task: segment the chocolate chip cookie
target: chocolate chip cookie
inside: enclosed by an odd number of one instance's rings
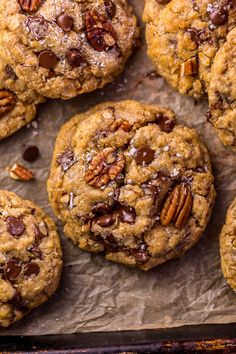
[[[31,310],[45,302],[55,291],[59,283],[62,266],[62,256],[60,242],[56,230],[54,222],[39,208],[31,202],[22,199],[13,193],[1,190],[0,193],[0,266],[0,326],[5,327],[19,320]]]
[[[82,249],[91,252],[104,254],[110,260],[147,270],[172,258],[180,256],[197,242],[205,229],[214,203],[215,194],[208,152],[195,131],[177,124],[172,111],[155,106],[151,106],[132,101],[112,102],[99,105],[85,113],[77,115],[62,127],[56,142],[48,185],[49,198],[53,209],[58,218],[63,221],[65,234]]]
[[[211,79],[209,89],[209,104],[210,108],[208,116],[208,119],[213,125],[216,128],[220,138],[225,145],[229,146],[236,151],[236,85],[235,81],[236,73],[236,29],[234,29],[227,35],[227,42],[221,47],[216,56],[211,71]]]
[[[21,128],[29,122],[34,119],[35,115],[36,115],[37,105],[45,100],[45,98],[32,89],[28,89],[25,83],[19,80],[12,68],[8,65],[5,65],[0,59],[0,140],[9,136]]]
[[[80,94],[100,88],[115,78],[123,69],[125,62],[138,42],[139,31],[137,27],[137,20],[126,0],[92,0],[88,1],[68,0],[1,0],[0,5],[0,43],[3,48],[0,54],[8,64],[12,66],[19,78],[26,82],[28,86],[47,97],[68,99]]]
[[[235,198],[228,210],[225,224],[222,229],[220,237],[221,264],[224,276],[231,287],[236,291],[236,263],[235,259],[236,249],[236,198]]]
[[[146,36],[148,47],[148,54],[153,61],[157,70],[174,88],[178,89],[180,93],[190,95],[198,98],[205,95],[208,90],[210,78],[211,67],[215,56],[218,50],[225,41],[228,33],[236,25],[236,4],[235,0],[172,0],[164,6],[159,15],[156,15],[156,7],[160,5],[151,0],[147,0],[144,15],[144,20],[147,24],[146,31]]]

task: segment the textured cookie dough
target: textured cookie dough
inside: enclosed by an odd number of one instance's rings
[[[209,104],[210,108],[208,118],[209,120],[217,130],[220,138],[225,145],[229,146],[236,151],[236,84],[235,80],[236,74],[236,28],[228,34],[226,43],[221,47],[216,56],[211,71],[211,79],[209,89]]]
[[[146,5],[144,13],[144,20],[147,24],[146,29],[146,37],[148,48],[148,54],[154,63],[158,73],[164,77],[174,88],[178,89],[180,93],[190,95],[198,98],[205,95],[208,90],[211,68],[214,58],[221,45],[225,42],[228,32],[235,26],[236,20],[236,4],[234,0],[172,0],[160,10],[160,5],[153,0],[146,0]]]
[[[227,281],[234,291],[236,291],[236,257],[235,259],[236,251],[236,198],[235,198],[228,210],[225,224],[222,229],[220,237],[221,264],[224,276]]]
[[[29,87],[48,97],[68,99],[80,94],[100,88],[115,78],[123,69],[127,59],[137,45],[139,33],[137,25],[137,20],[126,0],[91,0],[87,1],[75,0],[0,0],[0,43],[2,47],[0,54],[8,64],[12,66],[19,78],[26,82]]]
[[[21,128],[29,122],[33,120],[36,114],[37,104],[45,101],[45,98],[32,89],[28,89],[25,83],[18,79],[18,78],[10,66],[4,64],[0,59],[0,140],[9,136]]]
[[[99,105],[85,113],[76,116],[62,127],[56,142],[48,185],[49,198],[53,209],[58,218],[63,221],[65,234],[81,248],[90,252],[102,253],[110,260],[147,270],[170,259],[181,255],[198,241],[208,222],[215,196],[209,156],[205,147],[194,130],[176,124],[174,112],[155,106],[151,106],[132,101],[114,102]]]
[[[56,290],[59,282],[62,266],[62,255],[60,243],[56,230],[54,222],[39,208],[31,202],[22,199],[13,193],[1,190],[0,193],[0,326],[5,327],[19,320],[31,310],[45,302]]]

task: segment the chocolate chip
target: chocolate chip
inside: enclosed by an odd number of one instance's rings
[[[144,184],[142,187],[144,191],[144,193],[153,199],[153,204],[156,204],[157,197],[159,196],[159,188],[150,184]]]
[[[66,57],[67,61],[72,68],[80,67],[82,66],[86,66],[86,62],[82,56],[79,50],[77,49],[71,49],[66,53]]]
[[[14,71],[10,65],[6,65],[5,68],[5,72],[7,76],[11,79],[15,81],[17,80],[17,77]]]
[[[91,211],[95,214],[105,214],[109,212],[112,208],[112,206],[108,204],[103,202],[100,202],[96,204],[92,207]]]
[[[226,8],[222,6],[221,8],[213,10],[214,11],[210,13],[209,18],[213,24],[219,26],[217,25],[222,25],[226,23],[228,19],[228,13]]]
[[[110,234],[103,235],[102,240],[102,242],[106,251],[111,252],[117,252],[119,249],[119,247],[114,236],[113,235],[109,233]]]
[[[119,186],[123,185],[125,180],[125,178],[123,174],[121,173],[116,177],[115,182],[116,180],[116,185]]]
[[[116,6],[114,2],[110,0],[104,0],[104,3],[107,14],[110,19],[113,19],[116,13]]]
[[[40,40],[44,38],[48,30],[48,23],[44,17],[40,15],[36,16],[29,17],[26,21],[26,26],[31,34],[32,34],[35,39]]]
[[[159,4],[166,4],[171,0],[157,0],[155,1]]]
[[[24,270],[24,275],[28,277],[35,275],[34,276],[38,275],[40,269],[38,265],[39,264],[33,263],[35,262],[31,262],[26,264]]]
[[[57,56],[50,50],[45,50],[40,53],[39,54],[38,59],[39,57],[39,62],[40,66],[47,69],[51,69],[55,68],[58,62]]]
[[[121,222],[130,224],[134,224],[135,222],[136,217],[136,213],[134,208],[121,205],[116,213],[118,213],[119,219]]]
[[[161,113],[158,113],[156,117],[155,123],[159,126],[161,130],[167,133],[170,133],[172,131],[176,124],[175,121],[174,121],[170,119],[166,116]]]
[[[42,260],[43,259],[43,255],[42,252],[37,245],[32,245],[28,247],[27,250],[29,252],[36,258],[38,258]]]
[[[192,41],[198,46],[202,42],[201,35],[203,34],[203,30],[198,30],[195,28],[191,28],[187,29],[187,32],[190,36]]]
[[[32,145],[26,145],[24,144],[22,148],[22,157],[24,160],[29,162],[33,162],[37,159],[39,155],[39,151],[37,147],[38,146]]]
[[[69,150],[67,150],[57,158],[57,162],[62,168],[65,173],[68,170],[74,165],[75,161],[74,155],[73,151]]]
[[[154,158],[155,154],[155,151],[149,147],[145,147],[138,149],[135,155],[135,159],[137,163],[137,164],[141,165],[145,164],[145,165],[150,163]]]
[[[137,261],[141,263],[145,263],[148,260],[149,256],[148,258],[148,253],[146,249],[145,250],[145,245],[141,245],[140,248],[132,250],[131,253],[137,260]]]
[[[106,214],[96,219],[96,222],[99,226],[104,227],[108,227],[114,224],[116,220],[116,215],[114,214]]]
[[[12,259],[8,260],[4,267],[4,277],[9,280],[13,280],[14,279],[20,274],[21,270],[21,266],[20,261],[16,258],[10,258]]]
[[[11,216],[6,219],[7,223],[7,229],[9,233],[13,236],[19,236],[24,232],[25,228],[23,221],[21,219]]]
[[[65,32],[70,32],[72,29],[74,24],[74,20],[73,17],[67,15],[63,13],[64,14],[59,15],[56,20],[57,25]]]

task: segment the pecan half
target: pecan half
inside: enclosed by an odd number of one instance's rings
[[[10,167],[9,174],[10,172],[10,177],[15,180],[25,181],[26,182],[31,180],[34,179],[34,175],[33,172],[22,166],[16,163],[16,164],[13,165],[11,169]]]
[[[107,147],[96,155],[92,160],[88,169],[85,174],[85,181],[91,186],[98,188],[108,184],[111,181],[115,180],[120,173],[123,169],[125,165],[125,161],[124,156],[116,152],[114,148]]]
[[[27,12],[28,13],[35,12],[41,4],[42,2],[42,0],[18,0],[19,3],[23,11]]]
[[[0,91],[0,117],[2,117],[6,114],[8,113],[14,108],[15,104],[15,96],[10,91],[3,89],[1,90]]]
[[[188,60],[181,64],[181,76],[187,76],[196,75],[198,72],[198,64],[197,57],[193,57],[189,59]]]
[[[104,15],[99,14],[95,9],[91,11],[87,11],[85,15],[85,22],[87,39],[95,50],[100,51],[107,51],[111,49],[115,46],[117,37],[116,33],[112,25]]]
[[[181,229],[185,224],[189,216],[192,209],[193,199],[191,192],[188,186],[184,184],[176,185],[167,198],[162,209],[160,217],[161,224],[164,226],[168,226],[173,220],[175,227]]]

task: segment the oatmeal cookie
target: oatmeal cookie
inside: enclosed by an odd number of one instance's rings
[[[79,94],[92,91],[103,86],[114,79],[123,69],[127,59],[131,54],[138,41],[139,31],[137,25],[137,20],[126,0],[91,0],[87,1],[75,0],[1,0],[0,5],[0,42],[2,49],[0,54],[8,64],[12,66],[17,75],[31,88],[48,97],[55,98],[69,99]]]
[[[26,84],[20,80],[18,78],[11,67],[9,65],[5,65],[0,59],[0,140],[9,136],[24,126],[29,122],[33,120],[36,114],[37,108],[37,104],[44,102],[45,98],[32,89],[27,88]]]
[[[197,242],[206,227],[214,201],[215,194],[208,152],[195,131],[177,124],[174,113],[169,110],[132,101],[102,103],[85,113],[77,115],[62,127],[56,142],[48,185],[49,198],[53,209],[58,218],[63,221],[65,234],[79,247],[90,252],[102,253],[110,260],[147,270],[172,258],[180,256]]]
[[[230,147],[236,151],[236,84],[235,80],[236,72],[236,28],[227,35],[227,41],[218,52],[214,61],[211,72],[211,79],[209,89],[209,104],[210,108],[209,110],[208,119],[217,130],[220,138],[225,145]]]
[[[22,199],[13,193],[1,190],[0,193],[0,224],[1,230],[0,235],[0,326],[6,327],[19,320],[31,310],[45,302],[55,291],[59,283],[62,266],[62,256],[60,242],[56,230],[54,222],[39,208],[31,202]]]
[[[144,14],[144,20],[147,24],[146,29],[146,37],[148,48],[148,54],[154,63],[159,74],[163,76],[174,88],[178,89],[180,93],[190,95],[199,98],[207,93],[209,85],[211,68],[214,58],[218,50],[223,44],[229,31],[234,28],[236,21],[236,4],[234,0],[172,0],[157,14],[156,7],[161,6],[152,0],[146,0],[146,8]]]
[[[235,198],[228,210],[225,224],[222,229],[220,237],[221,264],[224,276],[227,281],[234,291],[236,291],[236,263],[235,259],[236,249],[236,198]]]

